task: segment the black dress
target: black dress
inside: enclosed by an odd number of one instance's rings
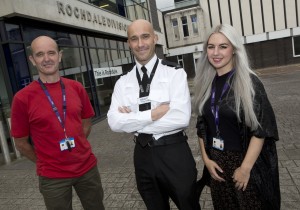
[[[224,173],[220,174],[227,182],[219,182],[212,179],[210,181],[211,192],[213,203],[215,209],[280,209],[280,194],[279,185],[278,162],[275,141],[278,140],[278,132],[274,113],[266,94],[265,90],[261,82],[255,75],[251,76],[255,91],[254,108],[259,122],[261,126],[257,130],[252,131],[245,125],[244,120],[239,123],[235,112],[234,95],[232,88],[221,98],[219,114],[220,118],[219,128],[221,137],[224,141],[224,150],[222,151],[212,148],[212,138],[216,136],[215,120],[211,110],[211,100],[209,99],[204,106],[203,115],[198,117],[197,124],[197,133],[199,137],[203,138],[206,150],[210,158],[216,162],[223,169]],[[248,185],[245,191],[237,190],[234,186],[232,176],[236,168],[240,166],[247,151],[250,139],[253,135],[259,138],[264,138],[265,142],[262,151],[252,169]],[[228,75],[224,75],[216,78],[216,101],[222,90],[223,85],[226,81]],[[232,80],[229,80],[230,84],[232,84]]]

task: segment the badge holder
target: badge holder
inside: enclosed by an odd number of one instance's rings
[[[223,151],[224,149],[224,140],[222,139],[221,138],[219,134],[220,133],[217,133],[217,137],[214,137],[213,140],[213,148],[218,149],[218,150]]]
[[[60,141],[60,147],[61,151],[68,150],[70,153],[72,150],[72,148],[75,148],[75,141],[73,137],[68,137],[70,138],[66,138]]]

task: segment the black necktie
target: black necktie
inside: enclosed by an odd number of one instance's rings
[[[143,92],[142,91],[140,96],[146,96],[150,93],[148,92],[147,94],[146,90],[149,78],[148,79],[147,70],[144,65],[143,67],[142,65],[141,69],[143,73],[142,81],[140,82],[142,82]]]
[[[147,74],[147,70],[144,65],[143,67],[142,65],[141,69],[143,73],[142,81],[141,82],[143,89],[144,90],[140,90],[140,97],[144,97],[149,95],[149,90],[151,88],[146,86],[150,85],[148,82],[149,78]],[[151,107],[150,103],[146,103],[144,104],[140,104],[139,106],[139,110],[142,111],[149,110]],[[148,90],[146,89],[149,88]]]

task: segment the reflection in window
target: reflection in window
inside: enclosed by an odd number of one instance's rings
[[[293,42],[294,56],[296,57],[300,56],[300,36],[295,36],[297,37],[293,37]]]
[[[117,47],[117,41],[113,40],[110,40],[110,47],[111,57],[112,61],[118,60],[119,58]]]
[[[5,26],[6,31],[8,38],[8,40],[15,41],[22,40],[21,34],[20,31],[19,25],[14,24],[10,24],[6,23]]]
[[[193,27],[193,34],[196,35],[198,34],[198,28],[197,15],[195,14],[196,15],[191,15],[192,29]]]
[[[126,17],[125,8],[123,0],[88,0],[88,2],[93,4],[103,9],[107,10],[116,14],[118,14],[124,17]]]
[[[182,55],[178,55],[177,57],[178,61],[178,63],[183,69],[184,67],[183,56]]]
[[[103,49],[98,49],[98,56],[100,60],[100,68],[102,66],[101,63],[107,62],[107,56],[105,54],[105,50]]]
[[[5,83],[5,79],[3,73],[4,72],[1,68],[1,65],[0,68],[0,113],[2,117],[3,115],[9,117],[10,104],[9,101],[7,89]]]
[[[79,48],[71,48],[63,47],[59,50],[62,50],[63,54],[61,63],[63,64],[63,69],[65,70],[69,68],[74,68],[79,67],[81,66],[81,62],[82,58],[79,51]]]
[[[55,31],[40,29],[36,28],[31,26],[23,25],[23,38],[25,42],[29,42],[31,43],[33,39],[34,39],[39,36],[43,35],[48,36],[54,39],[55,40],[57,40],[57,33]]]
[[[83,49],[81,48],[73,48],[63,47],[59,50],[62,50],[63,52],[61,63],[61,68],[64,77],[72,79],[80,82],[84,87],[88,87],[91,85],[90,84],[89,80],[84,78],[83,73],[84,72],[86,72],[86,66],[83,57]]]
[[[88,45],[91,47],[96,47],[96,45],[95,38],[93,37],[88,37]]]
[[[100,48],[105,48],[106,46],[105,47],[105,43],[104,39],[100,38],[95,38],[96,44],[97,47]]]
[[[133,21],[133,20],[140,19],[144,19],[149,20],[149,11],[148,7],[147,2],[146,0],[125,0],[126,9],[127,13],[127,18]]]
[[[189,33],[187,21],[187,17],[186,16],[182,16],[184,17],[181,17],[182,24],[184,37],[185,37],[189,36]]]
[[[172,20],[173,31],[175,39],[175,40],[179,40],[180,39],[179,34],[178,22],[177,19],[172,19],[171,22]]]
[[[118,46],[120,58],[122,59],[126,58],[124,48],[124,42],[118,42]]]
[[[27,64],[27,59],[25,53],[24,48],[22,44],[10,44],[9,46],[10,50],[13,68],[10,70],[15,72],[9,72],[10,76],[14,79],[16,80],[18,90],[21,89],[26,86],[31,82],[31,78],[29,72],[27,68],[24,67],[28,66]]]

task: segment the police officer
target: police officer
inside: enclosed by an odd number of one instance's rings
[[[152,25],[147,20],[135,20],[128,28],[128,44],[134,55],[136,64],[130,72],[120,78],[116,83],[112,97],[112,102],[107,115],[109,125],[114,132],[121,132],[134,133],[136,143],[134,151],[134,162],[137,187],[148,209],[153,210],[163,210],[170,209],[169,198],[171,198],[179,209],[184,210],[189,210],[200,209],[196,194],[196,184],[197,172],[196,165],[187,141],[187,137],[183,130],[188,126],[191,113],[191,107],[190,96],[185,71],[181,68],[170,66],[170,63],[158,59],[155,53],[155,48],[158,38],[153,29]]]

